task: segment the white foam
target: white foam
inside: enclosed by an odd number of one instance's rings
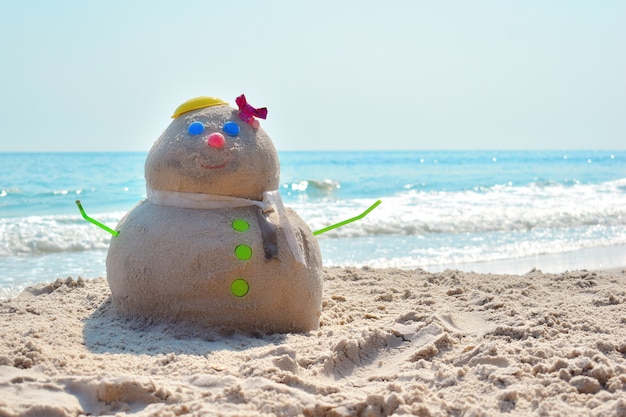
[[[623,189],[626,185],[626,179],[594,185],[577,184],[572,186],[535,184],[519,187],[508,185],[497,186],[482,190],[450,191],[435,191],[427,192],[410,190],[390,197],[384,197],[382,205],[358,223],[328,232],[325,237],[338,237],[380,235],[422,235],[448,233],[454,234],[587,227],[597,225],[609,227],[626,225],[626,194]],[[345,202],[321,201],[308,200],[294,203],[294,208],[314,230],[356,216],[375,201],[360,199]]]
[[[37,254],[84,251],[107,248],[111,238],[110,234],[84,220],[81,216],[71,215],[51,215],[49,216],[33,216],[18,218],[0,218],[0,257],[4,257],[25,254]],[[124,213],[109,213],[107,214],[97,214],[92,216],[113,227],[121,218]]]

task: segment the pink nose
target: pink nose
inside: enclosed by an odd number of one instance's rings
[[[219,149],[223,148],[225,144],[225,139],[223,135],[220,133],[216,132],[211,134],[210,134],[207,140],[207,142],[208,146]]]

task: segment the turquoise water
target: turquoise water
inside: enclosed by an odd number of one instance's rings
[[[291,206],[315,230],[356,215],[380,198],[384,202],[361,222],[319,235],[325,265],[368,265],[378,267],[429,268],[485,261],[499,261],[626,245],[626,151],[452,151],[354,152],[281,152],[281,190],[286,205]],[[111,235],[83,221],[74,203],[79,198],[90,215],[111,226],[145,196],[143,169],[146,153],[0,153],[0,295],[13,294],[23,286],[70,275],[92,277],[106,275],[104,262]]]

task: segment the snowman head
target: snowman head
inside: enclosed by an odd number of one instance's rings
[[[145,176],[148,187],[157,190],[221,195],[261,200],[263,192],[277,189],[279,184],[279,164],[276,151],[268,135],[260,128],[254,116],[265,117],[266,109],[255,109],[245,102],[244,95],[237,98],[238,110],[219,99],[210,97],[200,97],[187,101],[177,108],[173,116],[174,120],[157,140],[148,154],[145,167]]]

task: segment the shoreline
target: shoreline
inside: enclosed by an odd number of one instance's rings
[[[439,272],[449,269],[455,269],[467,272],[522,275],[534,269],[547,273],[561,273],[566,271],[585,270],[605,270],[626,267],[626,245],[609,246],[579,249],[574,251],[540,255],[518,258],[480,262],[463,263],[431,266],[426,265],[421,268],[430,272]]]
[[[585,270],[602,270],[626,267],[626,245],[616,245],[610,246],[581,249],[574,251],[517,258],[476,262],[446,264],[438,265],[416,265],[410,268],[398,267],[407,271],[422,269],[429,272],[441,272],[448,269],[487,274],[503,274],[522,275],[535,269],[547,273],[561,273],[566,271]],[[19,293],[29,286],[50,282],[50,280],[17,285],[10,288],[0,286],[0,300],[16,297]],[[101,265],[102,272],[86,275],[74,275],[70,272],[66,274],[53,276],[52,280],[59,278],[65,279],[69,276],[81,276],[86,279],[93,279],[99,277],[106,277],[103,260]],[[365,265],[360,264],[352,265],[332,265],[325,265],[326,268],[359,268]],[[380,269],[397,268],[395,265],[374,267]],[[61,253],[53,253],[48,256],[67,256]],[[107,256],[105,250],[101,255],[103,259]]]
[[[117,315],[108,299],[110,292],[104,279],[68,279],[30,287],[14,299],[0,300],[0,325],[4,334],[0,344],[0,415],[20,416],[34,413],[63,416],[94,415],[144,416],[189,414],[346,416],[357,415],[385,416],[395,414],[432,415],[495,415],[505,412],[514,417],[531,414],[608,416],[626,414],[626,268],[551,274],[534,271],[523,275],[483,274],[453,270],[433,273],[416,269],[324,268],[324,290],[321,328],[307,333],[263,335],[192,328],[182,323],[152,323],[148,320],[124,320]]]

